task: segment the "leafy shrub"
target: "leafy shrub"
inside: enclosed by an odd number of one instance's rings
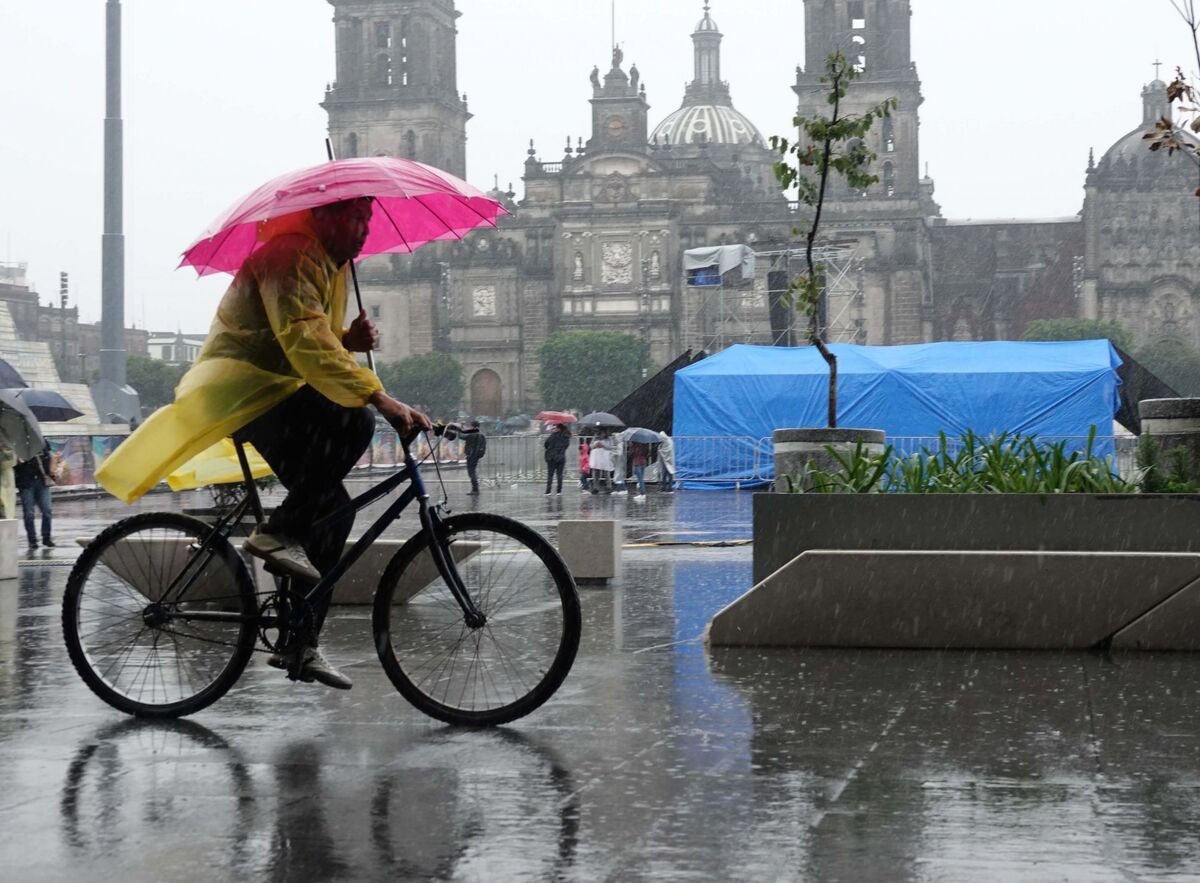
[[[880,454],[870,455],[861,443],[848,455],[826,447],[840,467],[831,473],[817,469],[810,461],[799,476],[785,476],[788,492],[831,493],[868,493],[877,491],[896,493],[1021,493],[1042,494],[1065,493],[1134,493],[1138,487],[1116,475],[1112,458],[1093,455],[1095,433],[1092,429],[1085,451],[1068,451],[1066,440],[1051,444],[1039,443],[1036,437],[1002,435],[984,440],[970,432],[953,443],[941,432],[936,450],[922,449],[918,454],[900,455],[890,445]]]

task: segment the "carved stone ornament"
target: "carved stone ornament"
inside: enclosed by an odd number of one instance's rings
[[[596,196],[597,202],[612,203],[620,203],[626,198],[627,186],[623,176],[615,172],[605,178]]]
[[[602,280],[605,285],[616,285],[631,284],[633,280],[633,252],[632,243],[627,242],[609,242],[603,243],[601,248],[602,268]]]
[[[496,313],[496,291],[494,286],[478,286],[473,289],[472,306],[473,317],[480,318],[494,317]]]

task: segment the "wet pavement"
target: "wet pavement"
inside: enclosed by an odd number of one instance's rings
[[[228,696],[191,719],[167,725],[133,722],[94,698],[72,670],[61,641],[59,606],[74,548],[65,544],[25,560],[17,582],[0,583],[0,877],[7,880],[823,880],[1200,880],[1200,655],[1133,654],[1109,660],[1091,654],[839,651],[707,651],[697,639],[710,616],[749,586],[750,547],[670,544],[748,539],[750,493],[726,492],[598,498],[571,489],[558,499],[524,486],[485,489],[478,506],[524,519],[550,535],[562,517],[621,517],[628,543],[620,578],[608,587],[583,587],[584,634],[577,665],[558,695],[530,717],[495,731],[443,727],[407,705],[386,680],[371,646],[369,609],[338,608],[326,629],[325,652],[356,681],[350,694],[288,683],[258,656]],[[55,530],[59,539],[89,535],[129,511],[108,501],[59,502]],[[140,509],[204,505],[203,496],[154,495]]]

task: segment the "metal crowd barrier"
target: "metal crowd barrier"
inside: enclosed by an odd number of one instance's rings
[[[673,438],[677,477],[692,483],[731,486],[752,486],[770,483],[774,478],[774,455],[771,437],[727,436],[679,436]],[[524,482],[544,482],[547,474],[543,447],[544,435],[487,436],[487,452],[478,469],[480,480],[494,486]],[[64,487],[93,486],[95,469],[123,438],[118,436],[75,436],[49,439],[52,449],[63,456],[67,474]],[[1127,479],[1136,477],[1136,436],[1106,436],[1093,439],[1093,450],[1113,457],[1118,474]],[[396,433],[381,429],[357,465],[361,469],[395,469],[401,461]],[[467,481],[462,442],[439,440],[439,456],[446,467],[445,476],[452,481]],[[898,456],[909,456],[922,450],[937,451],[941,441],[936,437],[891,437],[887,440]],[[579,481],[579,438],[575,438],[567,454],[565,479]],[[1072,451],[1086,449],[1087,437],[1037,437],[1040,444],[1050,445],[1065,440]],[[952,438],[947,443],[952,452],[961,448],[961,440]],[[652,464],[647,476],[658,479],[657,464]],[[429,452],[423,441],[416,452],[421,457]]]

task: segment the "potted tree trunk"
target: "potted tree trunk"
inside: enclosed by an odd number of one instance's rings
[[[840,51],[829,56],[822,82],[828,87],[827,101],[831,109],[830,116],[796,117],[793,122],[799,134],[795,142],[781,136],[771,137],[772,147],[782,155],[774,169],[784,190],[797,189],[799,201],[813,209],[808,229],[794,228],[793,235],[804,239],[805,269],[790,282],[786,298],[791,309],[804,310],[808,317],[807,341],[819,351],[829,370],[827,426],[819,427],[782,428],[774,431],[776,489],[790,475],[803,486],[803,476],[809,466],[827,471],[835,465],[828,448],[850,452],[860,445],[869,453],[881,453],[886,439],[883,430],[839,427],[837,410],[838,370],[836,354],[827,346],[827,328],[821,322],[827,290],[825,268],[815,257],[830,179],[839,175],[853,189],[864,190],[880,180],[868,171],[877,155],[866,147],[866,137],[877,119],[890,116],[898,101],[892,97],[861,114],[845,113],[844,102],[849,85],[861,74]]]

